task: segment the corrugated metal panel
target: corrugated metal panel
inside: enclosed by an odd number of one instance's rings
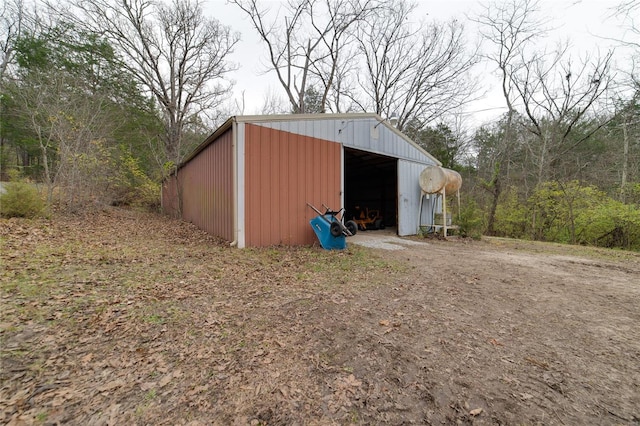
[[[355,116],[351,118],[340,114],[336,119],[327,114],[327,118],[317,117],[310,119],[295,121],[284,119],[280,121],[275,119],[254,123],[266,127],[340,143],[349,148],[353,148],[402,159],[434,165],[436,161],[410,142],[397,131],[373,116]]]
[[[432,223],[430,218],[433,213],[432,208],[432,203],[425,199],[423,202],[421,220],[418,220],[418,214],[421,195],[421,190],[419,184],[419,175],[426,166],[423,164],[407,161],[399,160],[398,165],[398,235],[403,236],[417,234],[419,224]]]
[[[341,145],[312,137],[298,135],[261,126],[246,124],[244,142],[245,164],[245,246],[296,245],[312,244],[316,239],[308,221],[316,215],[306,204],[308,202],[321,209],[322,202],[333,208],[338,208],[340,204],[341,180]]]
[[[178,171],[178,182],[182,192],[182,218],[193,223],[200,228],[212,234],[230,241],[234,240],[233,223],[233,169],[232,165],[233,157],[232,130],[229,129],[201,151]]]

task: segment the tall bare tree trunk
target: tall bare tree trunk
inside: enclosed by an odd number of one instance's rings
[[[488,217],[487,224],[486,234],[490,236],[496,235],[495,224],[495,217],[500,196],[502,191],[502,187],[500,173],[500,167],[498,163],[495,167],[493,177],[491,181],[485,188],[491,193],[492,197],[491,204]]]
[[[623,154],[622,167],[620,187],[620,196],[621,202],[626,203],[626,191],[628,171],[629,155],[629,138],[627,122],[629,118],[630,113],[625,113],[624,118],[622,122],[623,138]]]

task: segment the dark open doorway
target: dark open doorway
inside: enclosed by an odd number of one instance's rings
[[[375,211],[383,220],[377,221],[387,227],[395,227],[397,223],[397,159],[364,151],[345,148],[344,152],[345,206],[347,219],[360,218],[363,213],[372,216]],[[373,220],[371,224],[371,229],[376,228]]]

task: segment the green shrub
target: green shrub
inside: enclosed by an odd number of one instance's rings
[[[636,182],[638,183],[632,183],[628,185],[626,192],[626,203],[631,204],[636,204],[640,209],[640,182]]]
[[[160,184],[149,177],[145,172],[140,164],[140,160],[136,158],[124,147],[120,147],[119,157],[115,168],[115,173],[111,180],[111,185],[114,196],[113,204],[156,209],[159,207],[160,195]]]
[[[478,207],[476,202],[470,199],[464,202],[464,207],[461,208],[460,215],[457,221],[459,225],[459,231],[461,236],[466,237],[470,237],[474,239],[480,239],[484,228],[482,212]]]
[[[15,181],[4,184],[4,188],[6,192],[0,195],[0,215],[7,218],[16,217],[33,218],[42,215],[45,210],[45,204],[37,188],[31,183],[23,181]]]
[[[530,221],[529,214],[526,204],[519,200],[517,188],[513,187],[501,196],[501,200],[497,207],[496,211],[494,228],[498,236],[514,238],[527,238]]]
[[[563,243],[584,244],[604,247],[640,250],[640,207],[632,203],[626,204],[611,198],[605,193],[594,186],[584,185],[577,181],[565,182],[550,181],[542,184],[525,200],[519,199],[516,191],[512,189],[502,198],[496,212],[496,228],[502,236],[517,238],[526,238]]]
[[[578,243],[613,248],[620,248],[634,250],[640,250],[640,209],[632,205],[625,204],[612,199],[603,199],[601,204],[580,212],[576,220],[576,231]]]

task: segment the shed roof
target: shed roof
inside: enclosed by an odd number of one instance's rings
[[[324,114],[287,114],[265,115],[247,115],[233,116],[228,119],[220,126],[191,153],[185,158],[179,168],[186,164],[221,135],[230,129],[234,123],[253,123],[258,124],[263,123],[272,125],[279,122],[288,122],[325,121],[329,120],[338,121],[376,121],[375,127],[382,126],[387,129],[412,147],[417,150],[435,163],[441,166],[441,162],[434,157],[411,139],[377,114],[373,113],[354,113],[328,114]]]

